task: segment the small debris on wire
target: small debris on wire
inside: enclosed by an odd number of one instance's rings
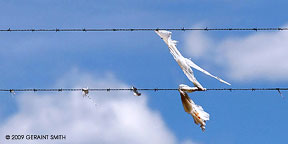
[[[137,87],[136,89],[133,85],[132,88],[131,88],[133,92],[134,96],[141,96],[141,93],[138,92]]]
[[[282,94],[279,88],[277,88],[277,90],[280,95],[283,99],[285,98]]]
[[[83,97],[88,96],[89,92],[88,86],[87,88],[82,88],[82,93]]]
[[[83,97],[87,97],[96,107],[97,105],[97,103],[88,95],[89,93],[89,88],[88,87],[86,88],[82,88],[82,93]]]
[[[12,97],[14,97],[16,94],[14,90],[12,89],[9,90],[9,91]]]

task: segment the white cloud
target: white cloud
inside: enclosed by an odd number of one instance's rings
[[[130,92],[114,92],[90,92],[89,95],[96,101],[96,106],[87,98],[82,97],[81,92],[43,93],[25,93],[16,95],[15,100],[17,101],[18,111],[10,117],[5,122],[0,125],[0,143],[23,143],[27,142],[32,143],[80,143],[84,144],[97,143],[138,143],[160,143],[171,144],[176,143],[176,139],[172,132],[166,126],[159,112],[151,110],[147,105],[147,97],[144,95],[140,97],[136,97]],[[115,87],[122,88],[131,87],[119,81],[110,74],[104,76],[94,77],[88,74],[79,73],[76,69],[58,82],[55,86],[70,87],[84,87],[88,86],[93,87]],[[65,134],[67,139],[63,141],[51,140],[38,140],[30,141],[4,140],[5,134],[49,134]]]
[[[185,53],[186,53],[190,56],[194,58],[199,58],[204,55],[204,54],[208,52],[207,50],[211,47],[212,43],[211,39],[204,34],[203,32],[199,31],[194,31],[187,33],[185,36]]]
[[[182,144],[199,144],[190,140],[186,140],[181,143]]]
[[[226,68],[226,74],[232,79],[240,81],[262,80],[273,81],[284,81],[288,80],[287,74],[288,72],[288,65],[285,63],[288,61],[288,57],[286,56],[288,52],[288,33],[279,31],[277,32],[256,32],[251,34],[247,36],[237,37],[230,37],[223,39],[225,40],[217,41],[215,40],[208,43],[213,43],[213,47],[209,46],[203,46],[202,41],[199,41],[201,49],[209,54],[209,59],[213,64],[213,62]],[[212,40],[212,37],[204,35],[204,31],[194,35],[194,37],[199,37],[204,39],[208,39]],[[192,52],[192,49],[199,49],[195,47],[199,44],[195,44],[192,46],[185,48]],[[189,41],[191,36],[187,36],[186,41]],[[201,57],[203,55],[201,53],[195,56]],[[207,60],[205,56],[202,60]],[[196,43],[198,41],[192,40]]]

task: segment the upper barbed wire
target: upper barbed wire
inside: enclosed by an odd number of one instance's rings
[[[28,92],[30,91],[35,92],[39,91],[41,92],[45,91],[47,92],[51,91],[52,92],[73,91],[83,91],[83,88],[46,88],[42,89],[0,89],[0,91],[5,92],[5,91],[12,92],[20,91],[24,92]],[[288,90],[288,88],[207,88],[206,91],[268,91],[266,90],[270,91],[277,90],[275,91],[284,90]],[[89,91],[128,91],[133,91],[133,88],[89,88]],[[137,90],[142,91],[173,91],[180,90],[177,88],[137,88]],[[198,91],[202,91],[200,90],[195,90]]]
[[[184,28],[86,28],[78,29],[80,28],[65,28],[45,29],[10,29],[12,28],[4,29],[0,29],[0,32],[90,32],[100,32],[111,31],[109,32],[122,31],[146,31],[164,30],[171,31],[284,31],[288,30],[288,28],[285,27],[281,28],[282,27],[276,28],[271,27],[269,28],[207,28],[209,27],[203,28],[186,28],[182,27]]]

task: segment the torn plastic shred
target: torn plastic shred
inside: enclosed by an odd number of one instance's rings
[[[208,121],[210,116],[207,112],[205,112],[203,108],[200,106],[194,103],[194,101],[190,98],[186,92],[193,92],[193,89],[195,92],[195,88],[198,89],[197,87],[192,88],[186,85],[181,85],[179,86],[179,90],[181,98],[181,99],[185,112],[188,112],[186,113],[191,114],[194,120],[194,123],[198,125],[200,124],[200,128],[201,128],[203,132],[205,131],[206,121]],[[189,89],[184,89],[185,87]]]
[[[194,75],[193,71],[192,71],[191,67],[196,69],[204,73],[205,74],[210,76],[218,80],[223,83],[228,84],[226,85],[231,85],[231,84],[223,80],[222,79],[211,74],[197,65],[189,59],[186,58],[182,56],[182,55],[176,47],[177,41],[171,39],[171,37],[172,33],[170,31],[162,30],[156,30],[155,32],[159,35],[162,40],[167,44],[170,51],[170,52],[183,71],[189,80],[197,87],[202,90],[205,90],[202,85],[198,82]]]
[[[141,93],[138,92],[137,87],[136,89],[133,85],[132,88],[131,88],[133,92],[134,96],[141,96]]]
[[[88,86],[87,88],[82,88],[82,93],[83,97],[88,96],[89,92]]]
[[[12,97],[14,97],[16,94],[14,90],[12,89],[9,90],[9,91]]]
[[[183,91],[191,93],[192,92],[199,90],[199,88],[197,87],[191,87],[187,85],[183,84],[181,84],[179,85],[179,89],[181,89]],[[204,90],[207,90],[205,87]]]

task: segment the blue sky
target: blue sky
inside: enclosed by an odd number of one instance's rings
[[[82,98],[81,93],[17,93],[13,99],[9,93],[1,93],[0,108],[0,142],[6,142],[3,135],[10,134],[48,134],[63,133],[71,137],[66,142],[79,138],[78,143],[142,143],[199,143],[286,143],[287,118],[287,100],[281,98],[277,92],[225,92],[217,91],[197,92],[190,94],[191,98],[205,109],[210,115],[211,120],[207,122],[207,130],[203,134],[199,127],[194,124],[192,117],[184,112],[180,99],[179,92],[144,92],[143,97],[134,97],[129,93],[91,93],[91,96],[101,108],[91,106],[91,102]],[[106,87],[129,87],[133,85],[140,88],[176,88],[181,83],[192,85],[183,73],[170,54],[166,45],[155,33],[151,32],[19,32],[0,32],[1,43],[0,56],[0,88],[35,88]],[[100,1],[86,0],[82,1],[64,0],[33,0],[21,1],[17,0],[5,1],[1,0],[0,5],[0,29],[51,28],[172,28],[207,27],[211,28],[264,27],[283,27],[287,26],[286,11],[287,1],[281,0],[272,2],[263,0],[247,1],[217,0],[212,2],[207,0],[193,1],[184,0],[174,1],[170,0],[166,1]],[[285,31],[281,32],[253,32],[231,31],[186,32],[173,31],[172,38],[179,41],[178,48],[184,56],[191,57],[194,62],[213,74],[218,76],[231,83],[233,88],[250,87],[287,87],[287,76],[288,68],[286,54],[286,48],[288,36]],[[209,88],[222,88],[227,86],[199,72],[195,72],[196,77],[203,86]],[[101,124],[109,126],[109,112],[120,127],[101,128]],[[106,134],[114,136],[114,141],[109,140],[96,131],[88,129],[93,128],[101,130]],[[80,133],[82,129],[78,127],[78,119],[83,126],[87,135]],[[59,122],[60,128],[47,129],[54,126],[55,121]],[[76,109],[83,109],[88,113],[84,116]],[[48,110],[56,112],[49,119]],[[131,131],[139,135],[132,140]],[[130,112],[130,115],[123,117],[119,113],[124,115]],[[74,126],[76,129],[66,130]],[[117,106],[118,97],[120,102]],[[100,116],[106,117],[101,120]],[[288,93],[282,92],[284,96]],[[66,125],[67,119],[70,123]],[[125,126],[129,131],[125,131]]]

